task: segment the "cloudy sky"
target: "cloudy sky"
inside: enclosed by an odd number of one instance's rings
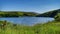
[[[60,0],[0,0],[0,10],[5,11],[21,11],[32,12],[43,13],[51,10],[60,9]]]

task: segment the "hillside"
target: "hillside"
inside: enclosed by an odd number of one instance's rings
[[[37,17],[53,17],[57,14],[60,13],[60,9],[56,10],[54,10],[52,11],[46,12],[42,14],[37,15]]]
[[[17,11],[0,11],[0,17],[21,17],[26,16],[31,17],[35,16],[34,17],[39,13],[30,12],[27,12]]]
[[[34,26],[34,28],[36,31],[37,32],[39,33],[37,34],[60,34],[60,22],[52,21],[54,22],[50,22],[40,25],[42,24],[38,24]]]
[[[32,12],[28,12],[18,11],[0,11],[0,17],[22,17],[26,16],[31,17],[53,17],[57,14],[60,13],[60,9],[56,9],[58,10],[49,11],[41,14]]]

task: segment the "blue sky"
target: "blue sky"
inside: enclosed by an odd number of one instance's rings
[[[0,10],[5,11],[23,11],[32,12],[43,13],[51,10],[60,9],[60,0],[0,0]]]

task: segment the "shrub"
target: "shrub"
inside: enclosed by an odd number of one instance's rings
[[[60,21],[60,13],[59,13],[54,17],[56,21]]]

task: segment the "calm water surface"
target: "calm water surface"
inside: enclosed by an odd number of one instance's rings
[[[54,19],[55,18],[43,17],[20,17],[16,18],[0,18],[0,20],[3,20],[1,21],[6,20],[13,23],[20,24],[31,25],[38,23],[45,23],[49,21],[53,21]]]

